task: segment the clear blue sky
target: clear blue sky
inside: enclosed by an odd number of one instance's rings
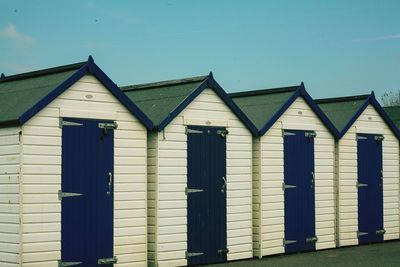
[[[150,82],[208,74],[212,70],[217,81],[229,92],[286,86],[304,82],[308,91],[315,98],[369,93],[373,89],[379,97],[386,91],[396,91],[400,89],[400,1],[381,0],[339,1],[296,1],[205,0],[191,1],[187,0],[147,1],[34,1],[2,0],[0,11],[0,71],[7,75],[87,60],[89,54],[93,56],[97,64],[119,85]]]

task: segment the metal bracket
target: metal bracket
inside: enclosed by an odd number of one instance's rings
[[[63,128],[63,126],[83,126],[83,124],[81,123],[67,121],[62,118],[60,118],[59,121],[59,128]]]
[[[76,193],[66,192],[62,192],[60,189],[58,192],[58,199],[61,200],[66,197],[74,197],[84,195],[81,193]]]
[[[58,260],[58,265],[56,266],[61,267],[65,267],[79,265],[83,263],[81,262],[63,262],[62,260]]]
[[[316,243],[318,241],[318,237],[316,236],[312,237],[307,237],[306,239],[306,243]]]
[[[386,231],[385,229],[379,229],[381,230],[376,230],[376,235],[383,235],[387,232]]]
[[[225,136],[230,132],[227,130],[217,130],[217,134],[221,136],[223,138],[227,137]]]
[[[287,240],[283,239],[283,246],[285,246],[289,244],[292,244],[297,243],[297,240]]]
[[[315,138],[317,135],[315,131],[310,131],[312,132],[305,132],[305,137],[311,138]]]
[[[227,248],[223,248],[225,249],[220,249],[216,252],[220,255],[229,253],[229,249]]]
[[[185,254],[186,259],[188,259],[190,257],[200,256],[204,254],[203,252],[190,252],[186,251]]]
[[[185,132],[186,136],[188,134],[202,134],[203,132],[204,131],[192,129],[188,128],[186,128]]]
[[[117,129],[118,127],[118,126],[117,122],[112,122],[114,123],[99,123],[98,126],[99,128],[108,130],[109,129]]]
[[[363,232],[357,231],[357,235],[358,237],[368,235],[368,233],[367,232]]]
[[[185,194],[188,195],[190,193],[197,193],[205,191],[202,189],[195,189],[187,188],[186,186],[185,190]]]
[[[297,187],[298,186],[294,185],[285,184],[283,181],[282,186],[282,190],[285,191],[287,189],[292,189]]]
[[[113,264],[118,262],[118,260],[116,256],[115,256],[111,258],[108,258],[98,259],[97,264],[100,265],[104,265]]]
[[[384,136],[382,135],[378,135],[374,136],[374,139],[378,142],[382,142],[384,140]]]
[[[368,184],[359,183],[357,180],[356,185],[357,188],[364,187],[368,187]]]

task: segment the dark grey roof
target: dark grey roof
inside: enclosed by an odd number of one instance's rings
[[[158,125],[175,110],[175,108],[191,95],[191,93],[199,87],[209,76],[199,76],[195,77],[151,83],[126,86],[121,87],[125,94],[153,121],[154,125]]]
[[[285,87],[269,89],[257,90],[234,93],[229,94],[233,100],[251,120],[259,130],[264,127],[267,122],[275,115],[291,96],[295,93],[299,86],[291,86],[289,87]]]
[[[22,114],[31,108],[45,97],[86,63],[85,61],[80,63],[72,64],[54,68],[47,69],[9,76],[2,75],[0,79],[0,125],[14,125],[18,124],[18,120]]]

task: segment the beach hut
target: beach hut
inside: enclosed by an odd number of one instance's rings
[[[377,242],[385,240],[398,239],[399,233],[399,131],[375,98],[374,92],[369,95],[353,96],[318,100],[317,103],[338,129],[340,138],[337,144],[337,200],[337,238],[338,246],[343,246]]]
[[[149,266],[178,266],[213,263],[248,258],[252,258],[252,134],[256,134],[255,127],[229,97],[211,75],[205,76],[124,87],[122,89],[129,98],[140,107],[155,124],[155,130],[148,133],[148,223]]]
[[[6,267],[16,266],[33,267],[75,266],[89,267],[101,265],[108,266],[147,266],[146,213],[146,162],[147,128],[152,129],[152,123],[118,88],[94,62],[90,56],[88,61],[59,67],[10,76],[1,75],[0,84],[0,265]]]
[[[253,139],[253,229],[254,255],[258,257],[275,254],[330,248],[335,247],[335,211],[334,188],[334,142],[337,131],[307,93],[303,84],[296,86],[273,89],[249,91],[230,94],[235,103],[239,106],[258,128],[260,136]]]

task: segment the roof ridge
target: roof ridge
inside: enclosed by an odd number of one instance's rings
[[[362,100],[366,99],[371,95],[369,94],[365,94],[363,95],[355,95],[351,96],[339,97],[329,98],[315,99],[315,102],[318,104],[330,103],[341,102],[351,101]]]
[[[264,95],[269,94],[280,93],[296,91],[300,86],[301,85],[298,85],[294,86],[290,86],[282,87],[267,89],[259,89],[247,91],[237,92],[231,93],[229,94],[231,98],[238,97],[249,96]]]
[[[38,70],[24,73],[7,76],[2,75],[2,77],[0,80],[0,82],[5,82],[18,80],[36,77],[44,75],[53,74],[67,71],[71,70],[78,69],[87,64],[87,60],[83,62],[75,63],[56,67]]]
[[[122,86],[119,88],[125,92],[135,90],[147,89],[160,87],[168,85],[174,85],[183,84],[203,81],[210,76],[206,75],[203,75],[205,76],[197,76],[185,78],[170,80],[148,83],[138,84],[132,85]]]

